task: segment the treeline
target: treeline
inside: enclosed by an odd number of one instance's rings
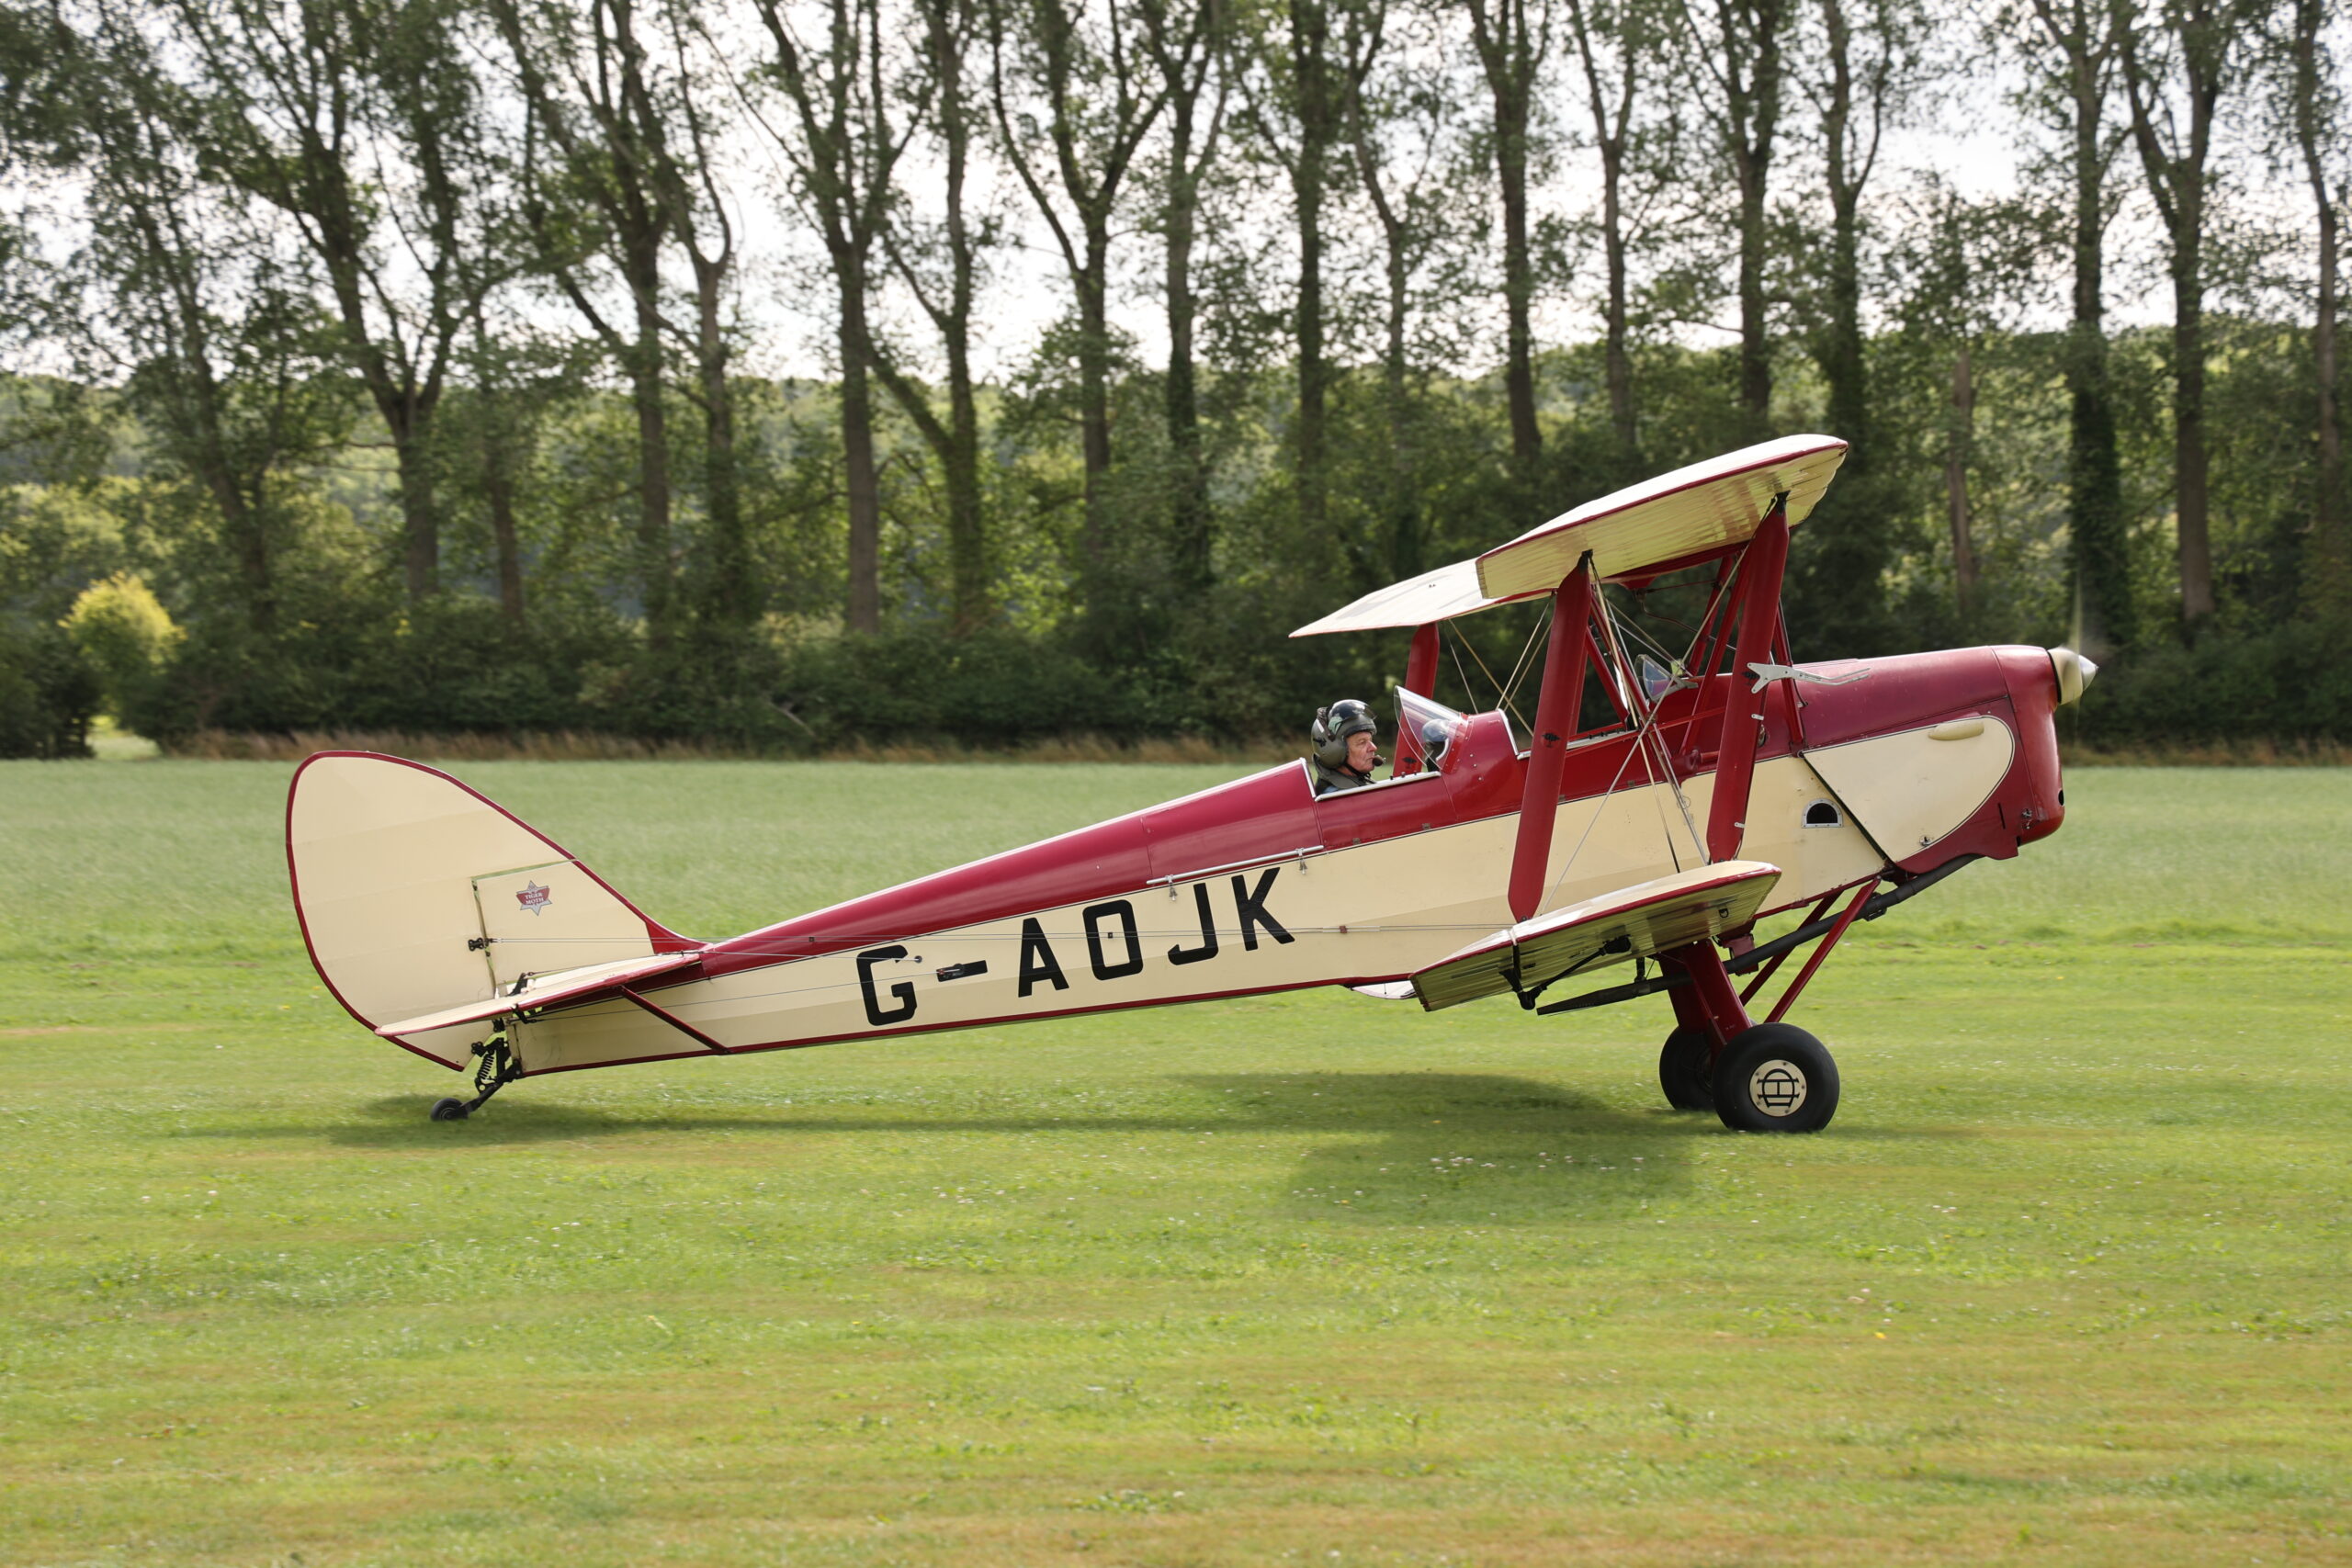
[[[2337,271],[2352,154],[2339,62],[2346,17],[2319,0],[0,0],[0,753],[74,755],[99,709],[169,745],[205,730],[594,730],[782,750],[867,739],[1287,733],[1334,694],[1381,695],[1402,639],[1283,637],[1355,593],[1485,547],[1622,482],[1774,434],[1825,429],[1854,443],[1838,486],[1796,538],[1788,594],[1800,658],[2072,636],[2111,664],[2082,716],[2094,737],[2352,739],[2352,577],[2341,446]],[[1487,705],[1529,625],[1498,612],[1446,674],[1452,699]],[[1933,155],[1956,129],[2014,169],[1989,197],[1962,189]],[[2121,326],[2110,312],[2147,294],[2166,319]]]

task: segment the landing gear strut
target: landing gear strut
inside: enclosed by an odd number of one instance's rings
[[[451,1097],[438,1100],[429,1111],[431,1121],[464,1120],[489,1100],[503,1085],[522,1076],[522,1070],[510,1047],[503,1028],[486,1041],[474,1043],[471,1052],[478,1061],[475,1076],[476,1096],[469,1101]]]

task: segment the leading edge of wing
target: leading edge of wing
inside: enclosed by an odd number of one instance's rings
[[[1418,626],[1480,611],[1540,591],[1496,598],[1487,596],[1479,587],[1476,559],[1458,561],[1378,590],[1288,635],[1293,638],[1344,632]]]
[[[1626,950],[1611,957],[1612,963],[1702,940],[1715,940],[1749,923],[1782,873],[1767,863],[1734,860],[1681,872],[1584,900],[1491,933],[1410,976],[1424,1010],[1432,1011],[1482,998],[1545,985],[1623,939]]]

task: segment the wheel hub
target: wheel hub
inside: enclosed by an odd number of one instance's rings
[[[1782,1058],[1771,1058],[1758,1065],[1751,1075],[1748,1087],[1750,1099],[1757,1109],[1765,1114],[1778,1118],[1792,1115],[1804,1106],[1809,1088],[1804,1073],[1794,1064]]]

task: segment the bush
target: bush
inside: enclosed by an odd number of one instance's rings
[[[1117,677],[1105,676],[1055,642],[1006,630],[987,630],[958,639],[939,629],[921,628],[870,637],[831,639],[797,649],[779,671],[780,697],[808,728],[807,739],[828,746],[854,739],[951,741],[975,745],[1007,744],[1082,731],[1132,739],[1152,727]]]
[[[2298,621],[2236,637],[2211,637],[2193,646],[2147,646],[2120,654],[2097,677],[2082,704],[2080,739],[2098,744],[2172,743],[2218,739],[2256,739],[2352,741],[2352,626]]]
[[[106,709],[119,721],[139,703],[184,636],[141,577],[119,572],[82,591],[63,624],[68,636],[102,680]]]
[[[28,624],[18,620],[0,620],[0,757],[54,759],[89,756],[88,731],[101,703],[102,683],[97,672],[61,627]]]

